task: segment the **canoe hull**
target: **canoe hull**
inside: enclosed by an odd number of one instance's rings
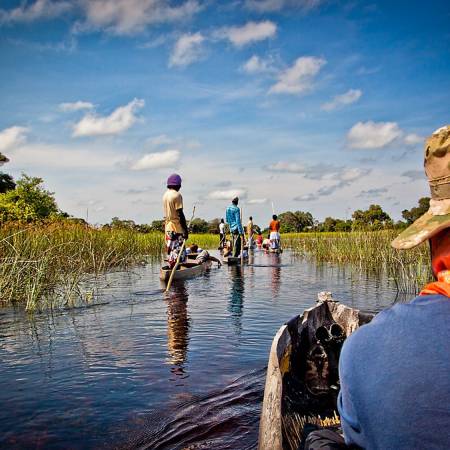
[[[176,270],[174,275],[173,280],[183,280],[192,278],[198,276],[202,274],[206,271],[211,268],[212,262],[207,260],[205,263],[199,264],[187,262],[187,263],[181,265],[179,269]],[[167,266],[160,268],[160,280],[166,282],[170,279],[171,270]]]
[[[293,442],[292,435],[300,436],[303,431],[303,425],[314,415],[338,420],[336,404],[337,388],[325,395],[326,390],[321,391],[326,382],[308,385],[314,378],[309,359],[317,342],[316,330],[322,326],[329,326],[333,323],[338,324],[345,334],[341,342],[363,324],[369,322],[374,316],[333,301],[330,293],[320,293],[318,304],[312,308],[305,310],[303,314],[295,317],[281,327],[274,337],[270,351],[259,431],[258,450],[274,450],[297,449],[302,439]],[[337,376],[338,356],[331,366],[331,359],[327,360],[326,370],[330,369],[328,382],[332,376]],[[290,433],[290,427],[296,427],[297,433]],[[323,407],[324,415],[318,413]],[[291,390],[295,386],[295,393]]]

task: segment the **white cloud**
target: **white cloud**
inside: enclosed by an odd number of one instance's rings
[[[165,134],[162,134],[157,136],[147,139],[147,142],[152,146],[157,147],[165,145],[169,145],[173,143],[175,141],[174,140]]]
[[[28,5],[24,2],[21,2],[21,5],[13,9],[8,10],[0,9],[0,24],[5,23],[18,23],[31,22],[39,20],[51,19],[57,17],[70,10],[74,4],[68,1],[35,0],[35,2]]]
[[[278,77],[278,82],[271,87],[269,91],[270,93],[283,94],[303,94],[312,90],[313,86],[314,78],[326,63],[325,59],[314,57],[299,57],[292,66],[280,73]]]
[[[359,100],[362,94],[362,91],[358,89],[351,89],[343,94],[335,96],[332,101],[327,103],[323,104],[321,108],[326,111],[330,111],[353,103]]]
[[[167,151],[155,153],[148,153],[132,164],[130,168],[137,171],[154,169],[161,168],[168,168],[172,167],[179,161],[180,157],[180,152],[177,150],[167,150]]]
[[[170,56],[169,65],[170,67],[175,66],[184,66],[188,65],[201,58],[203,52],[202,49],[202,44],[205,39],[201,33],[199,32],[193,34],[185,34],[180,37],[177,41]]]
[[[94,105],[92,103],[83,101],[75,101],[77,102],[60,103],[59,105],[59,109],[64,112],[68,112],[81,110],[90,109],[94,108]]]
[[[266,60],[261,58],[256,55],[254,55],[250,58],[243,64],[242,69],[245,72],[251,74],[259,73],[270,72],[274,70],[272,66],[272,61]]]
[[[0,152],[11,149],[18,146],[22,144],[26,141],[26,133],[28,132],[28,128],[18,126],[14,126],[0,131]]]
[[[135,99],[126,105],[117,108],[108,116],[104,117],[89,113],[82,118],[79,122],[74,125],[73,130],[73,136],[76,137],[87,136],[110,135],[119,134],[127,130],[136,122],[137,118],[135,114],[137,110],[143,107],[145,103],[143,99]]]
[[[241,199],[245,199],[247,196],[247,191],[244,189],[234,189],[230,190],[219,190],[213,191],[208,194],[208,198],[210,199],[217,200],[226,200],[231,201],[234,197],[238,197]]]
[[[404,139],[404,142],[408,145],[415,146],[413,145],[423,144],[425,139],[421,136],[417,134],[413,133],[409,133],[411,134],[406,135]]]
[[[91,29],[103,29],[111,33],[121,35],[142,33],[148,26],[158,24],[188,20],[202,9],[199,2],[195,0],[188,0],[182,3],[172,6],[168,0],[80,0],[86,16],[86,22],[78,26],[78,31],[88,31]]]
[[[265,204],[269,201],[268,200],[267,198],[262,198],[258,199],[251,199],[246,202],[249,204]]]
[[[276,24],[267,20],[266,21],[256,22],[251,21],[242,26],[238,27],[238,26],[222,28],[217,34],[217,36],[229,40],[235,47],[242,47],[251,43],[264,40],[275,36],[277,29]]]
[[[315,8],[324,2],[324,0],[246,0],[245,5],[247,8],[260,13],[279,11],[285,8],[299,8],[305,10],[309,10]]]
[[[273,164],[267,165],[266,169],[273,172],[296,173],[304,173],[306,169],[306,167],[305,166],[298,163],[292,162],[288,162],[280,161],[278,162]]]
[[[396,122],[377,122],[369,121],[367,122],[358,122],[350,129],[347,135],[347,141],[350,148],[361,149],[374,149],[383,148],[392,143],[404,134]]]

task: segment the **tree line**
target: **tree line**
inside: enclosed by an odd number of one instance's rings
[[[379,204],[373,204],[364,210],[359,209],[354,211],[350,219],[327,217],[322,221],[316,220],[310,212],[300,211],[287,211],[278,215],[281,225],[281,233],[314,231],[319,232],[341,232],[363,230],[377,230],[397,228],[405,228],[428,210],[430,202],[429,197],[424,197],[419,199],[417,206],[402,211],[402,220],[394,222]],[[25,174],[16,182],[11,175],[0,172],[0,223],[11,222],[30,222],[48,219],[65,219],[86,224],[85,219],[75,218],[60,210],[54,197],[54,193],[50,192],[43,187],[43,179],[36,177],[31,177]],[[112,229],[126,228],[145,233],[153,231],[164,231],[164,220],[155,220],[149,224],[137,224],[132,220],[124,220],[114,216],[110,222],[102,227]],[[207,233],[218,234],[220,219],[216,218],[208,221],[201,218],[194,218],[191,223],[191,233]],[[0,153],[0,167],[10,161],[6,156]],[[255,231],[265,233],[268,228],[255,225]]]

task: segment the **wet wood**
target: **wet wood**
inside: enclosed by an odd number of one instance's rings
[[[206,271],[211,268],[212,262],[208,260],[208,261],[200,264],[187,262],[187,263],[180,264],[179,268],[174,272],[173,279],[176,280],[182,280],[192,278],[200,275]],[[165,266],[160,269],[160,280],[167,282],[169,280],[172,270],[167,266]]]
[[[310,380],[314,380],[314,389],[319,390],[323,387],[318,381],[318,375],[308,365],[308,357],[307,352],[316,345],[317,340],[316,331],[321,327],[329,327],[334,323],[339,324],[347,337],[363,324],[369,322],[374,315],[364,313],[335,301],[329,292],[323,292],[318,295],[318,303],[313,307],[304,311],[302,315],[296,316],[278,330],[272,342],[269,358],[259,432],[259,450],[282,450],[292,448],[289,442],[286,442],[286,427],[283,433],[283,427],[291,423],[293,417],[297,417],[300,422],[308,414],[307,405],[300,415],[293,414],[289,417],[284,417],[286,406],[285,397],[288,393],[289,386],[286,385],[286,380],[293,378],[299,378],[306,386]],[[303,368],[305,373],[293,373],[298,370],[300,358],[304,361]],[[327,364],[322,367],[327,377],[330,375]],[[299,350],[304,352],[299,356]],[[308,395],[313,396],[310,390]]]

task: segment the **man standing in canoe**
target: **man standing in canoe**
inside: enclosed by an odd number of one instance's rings
[[[237,258],[240,254],[241,250],[241,236],[245,233],[242,226],[239,207],[237,206],[239,201],[238,197],[235,197],[232,201],[231,205],[227,207],[226,212],[226,222],[228,223],[232,237],[232,256]]]
[[[247,235],[247,241],[249,249],[252,249],[253,247],[253,243],[254,227],[253,220],[252,216],[250,216],[246,227]]]
[[[269,225],[270,234],[271,248],[274,249],[278,249],[280,246],[280,232],[279,234],[280,226],[280,222],[278,219],[277,215],[274,214],[272,217],[272,220]]]
[[[417,297],[408,303],[400,303],[379,313],[369,324],[363,326],[348,338],[344,344],[340,357],[339,370],[341,387],[338,404],[346,444],[368,449],[450,449],[450,178],[450,125],[436,130],[426,142],[424,164],[431,191],[430,209],[404,231],[391,243],[395,249],[410,249],[428,240],[430,248],[431,266],[435,281],[425,286]],[[321,430],[308,436],[309,448],[337,448],[325,447],[316,440]]]
[[[163,197],[163,205],[165,224],[165,239],[167,247],[167,252],[169,256],[168,263],[171,268],[175,265],[178,255],[184,240],[188,238],[188,229],[183,210],[183,200],[179,191],[181,188],[181,177],[177,174],[173,174],[168,177],[167,184],[167,190]],[[183,254],[181,255],[180,262],[184,262],[185,258],[185,253],[183,249]]]
[[[220,240],[219,249],[222,250],[225,246],[225,237],[226,235],[225,230],[225,226],[224,219],[222,218],[219,224],[219,230]]]

